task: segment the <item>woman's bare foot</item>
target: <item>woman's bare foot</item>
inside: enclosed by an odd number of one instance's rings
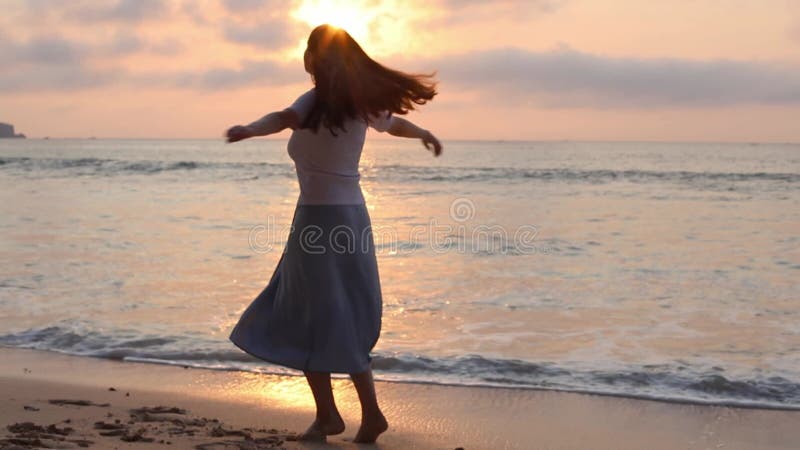
[[[297,436],[297,441],[325,441],[327,436],[340,434],[344,432],[345,428],[345,424],[340,415],[337,413],[324,421],[317,418],[304,433]]]
[[[353,442],[358,443],[374,443],[380,434],[384,433],[388,428],[388,422],[380,411],[377,414],[366,417],[362,417],[362,423]]]

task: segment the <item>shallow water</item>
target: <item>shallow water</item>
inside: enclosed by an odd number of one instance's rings
[[[362,183],[375,230],[384,300],[383,332],[373,359],[379,379],[559,389],[703,402],[800,408],[800,145],[525,142],[445,142],[445,156],[435,160],[415,141],[371,140],[362,158]],[[299,189],[283,141],[261,140],[228,145],[215,141],[147,140],[0,140],[0,344],[86,355],[234,370],[283,372],[241,353],[226,338],[241,312],[266,284],[282,249]]]

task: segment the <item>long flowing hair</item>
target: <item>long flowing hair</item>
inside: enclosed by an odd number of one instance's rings
[[[410,74],[388,68],[373,60],[345,30],[325,24],[316,27],[309,36],[307,50],[311,59],[310,70],[316,93],[314,106],[301,127],[317,131],[321,125],[327,128],[335,135],[334,129],[338,128],[347,131],[344,127],[345,120],[358,117],[368,120],[368,116],[387,111],[398,114],[404,114],[433,99],[436,94],[436,83],[433,79],[435,74]]]

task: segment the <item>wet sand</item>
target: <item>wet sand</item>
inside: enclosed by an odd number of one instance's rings
[[[76,357],[41,351],[2,348],[0,352],[0,449],[48,447],[52,448],[145,449],[377,448],[386,449],[705,449],[796,449],[800,438],[800,412],[693,405],[549,391],[460,387],[380,382],[377,387],[381,403],[390,422],[390,430],[374,446],[352,444],[359,418],[357,399],[347,380],[335,380],[336,398],[348,428],[343,435],[331,437],[326,445],[294,442],[291,437],[305,429],[314,414],[311,396],[303,378],[196,369]]]

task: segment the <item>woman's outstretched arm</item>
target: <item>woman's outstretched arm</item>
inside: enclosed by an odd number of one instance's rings
[[[236,125],[227,130],[226,134],[227,140],[230,143],[257,136],[263,136],[276,133],[288,128],[296,129],[298,125],[299,119],[297,114],[294,110],[287,108],[287,109],[270,113],[248,125]]]
[[[404,118],[393,116],[391,125],[387,131],[389,134],[400,137],[413,138],[417,138],[421,139],[426,148],[432,151],[435,156],[439,156],[442,152],[442,146],[438,139],[429,131],[421,128]]]

